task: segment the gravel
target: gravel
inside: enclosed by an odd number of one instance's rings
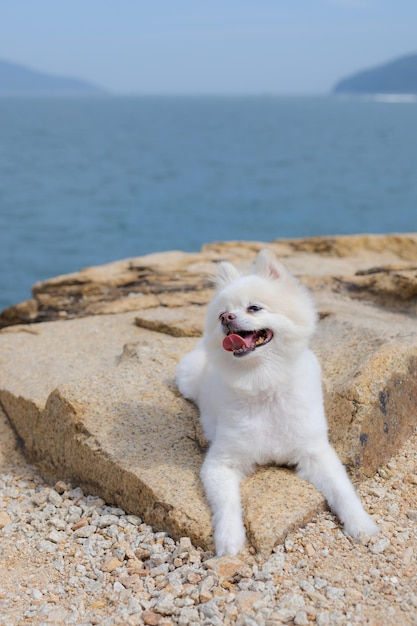
[[[186,536],[176,542],[164,532],[156,532],[141,519],[61,481],[52,487],[45,483],[35,469],[14,452],[12,458],[1,464],[0,485],[0,625],[22,624],[131,625],[206,625],[271,626],[285,624],[325,626],[363,624],[378,626],[417,624],[417,435],[412,437],[399,454],[360,487],[359,492],[367,508],[381,527],[381,533],[370,540],[364,536],[356,543],[343,534],[336,520],[328,513],[323,513],[303,528],[291,533],[266,562],[255,555],[244,561],[235,557],[213,558],[213,554],[194,546]]]

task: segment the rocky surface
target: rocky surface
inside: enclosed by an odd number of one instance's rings
[[[158,253],[84,269],[79,272],[58,277],[35,284],[33,288],[33,298],[0,312],[0,327],[17,324],[131,311],[141,311],[156,307],[173,308],[185,306],[206,304],[211,295],[210,280],[218,260],[228,260],[247,267],[258,251],[266,245],[275,251],[296,275],[310,277],[310,284],[318,290],[328,287],[331,292],[348,294],[350,298],[364,299],[396,311],[417,313],[417,234],[401,235],[363,235],[340,237],[321,237],[291,240],[277,240],[266,244],[258,242],[224,242],[207,244],[198,255],[179,252]]]
[[[0,401],[28,457],[37,463],[52,485],[59,479],[74,484],[152,525],[155,531],[168,531],[174,539],[186,536],[203,549],[212,549],[210,517],[198,477],[204,449],[195,408],[180,397],[174,385],[175,366],[179,357],[193,346],[203,327],[205,305],[211,297],[210,279],[219,260],[226,259],[247,266],[264,243],[230,243],[208,244],[200,254],[167,253],[138,258],[90,269],[35,285],[33,300],[8,309],[1,315],[0,350]],[[320,238],[273,242],[269,245],[313,292],[322,321],[312,344],[322,364],[325,396],[331,439],[353,477],[362,480],[391,458],[413,433],[417,419],[417,334],[415,320],[417,304],[417,235]],[[251,547],[267,557],[288,534],[310,519],[324,506],[322,497],[312,487],[284,469],[264,468],[244,481],[242,489],[248,535]]]
[[[359,493],[366,506],[381,527],[381,533],[369,541],[354,542],[343,534],[329,513],[323,511],[304,527],[289,533],[268,559],[249,554],[245,559],[224,557],[220,559],[192,544],[187,536],[176,541],[164,532],[157,532],[139,518],[107,503],[103,499],[61,481],[51,486],[45,483],[33,466],[28,465],[16,449],[16,440],[4,415],[0,410],[0,624],[67,625],[139,626],[208,625],[268,626],[291,625],[347,626],[358,624],[373,626],[392,625],[404,626],[417,624],[417,435],[413,435],[393,459],[360,485]]]

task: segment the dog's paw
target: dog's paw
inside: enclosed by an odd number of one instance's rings
[[[374,523],[372,519],[368,514],[364,512],[364,514],[359,517],[356,517],[345,522],[344,527],[344,532],[356,540],[359,536],[359,535],[363,533],[370,537],[374,535],[379,532],[379,527]]]
[[[215,531],[215,539],[216,555],[221,556],[230,555],[234,556],[238,554],[243,547],[245,540],[245,530],[242,522],[236,523],[238,522],[225,521],[217,524]]]

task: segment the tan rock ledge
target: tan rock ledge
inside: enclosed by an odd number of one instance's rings
[[[63,479],[79,485],[140,516],[156,528],[169,531],[174,537],[189,536],[200,546],[212,548],[210,515],[198,476],[204,452],[196,409],[179,395],[174,384],[176,361],[195,344],[204,324],[205,306],[211,295],[210,278],[219,259],[227,259],[247,267],[264,242],[226,242],[205,246],[200,254],[161,253],[87,269],[35,285],[33,300],[7,309],[0,317],[0,401],[26,453],[51,480]],[[417,421],[417,234],[404,235],[333,237],[277,241],[268,244],[313,292],[321,315],[313,346],[322,364],[325,399],[331,439],[354,479],[369,475],[390,458],[415,429]],[[286,469],[267,467],[245,480],[242,489],[248,537],[254,548],[265,555],[294,528],[310,519],[324,503],[320,493]]]

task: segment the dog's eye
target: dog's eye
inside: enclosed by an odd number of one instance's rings
[[[263,308],[257,305],[252,305],[247,308],[247,312],[252,313],[259,312]]]

